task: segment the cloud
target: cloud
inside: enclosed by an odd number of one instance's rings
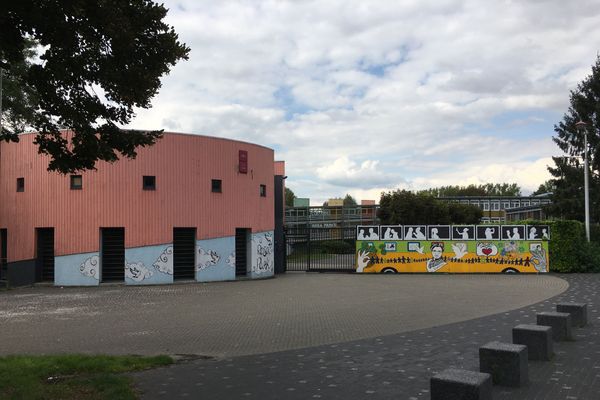
[[[568,108],[569,93],[590,71],[598,50],[595,38],[600,37],[600,11],[595,0],[567,2],[557,0],[483,4],[475,0],[433,0],[366,3],[351,0],[236,2],[187,1],[167,2],[169,22],[191,48],[190,61],[179,63],[165,79],[151,110],[140,110],[131,128],[158,128],[239,139],[277,148],[276,159],[286,160],[287,184],[300,196],[319,202],[348,193],[372,197],[379,191],[401,187],[416,188],[503,179],[534,189],[547,176],[542,161],[559,152],[552,142],[553,126]]]
[[[337,159],[330,164],[317,169],[317,176],[324,181],[333,185],[345,187],[359,187],[363,189],[375,187],[382,184],[390,183],[390,179],[393,179],[391,175],[378,170],[379,161],[373,160],[366,160],[359,164],[344,156]]]

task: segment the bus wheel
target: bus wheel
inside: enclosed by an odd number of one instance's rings
[[[519,273],[519,271],[513,268],[507,268],[503,270],[502,269],[502,273],[509,274],[515,273]]]
[[[385,268],[380,272],[385,273],[397,273],[397,272],[394,268],[388,267]]]

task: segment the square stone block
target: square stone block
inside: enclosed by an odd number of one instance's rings
[[[556,341],[565,341],[572,340],[572,328],[571,315],[567,313],[551,312],[542,312],[537,314],[537,325],[546,326],[551,326],[553,339]]]
[[[556,311],[558,312],[571,314],[572,325],[578,327],[583,327],[587,324],[588,318],[587,307],[587,303],[560,303],[556,305]]]
[[[494,341],[481,346],[479,350],[480,372],[489,373],[492,377],[493,384],[505,386],[518,387],[525,385],[528,381],[528,351],[526,345],[505,343]]]
[[[471,371],[458,369],[447,369],[431,378],[430,383],[430,388],[431,400],[447,400],[451,399],[470,400],[492,400],[492,380],[490,374]]]
[[[528,360],[534,360],[549,361],[553,356],[553,350],[552,329],[550,326],[530,325],[516,325],[512,330],[512,338],[514,344],[519,344],[526,345],[528,349]]]

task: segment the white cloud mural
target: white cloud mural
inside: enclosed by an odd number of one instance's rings
[[[80,266],[80,273],[85,276],[91,277],[99,281],[99,256],[95,255],[90,257],[83,262]]]
[[[199,248],[198,251],[196,270],[202,270],[217,264],[221,257],[216,251],[212,250],[206,250],[202,248]]]
[[[153,267],[160,272],[171,275],[173,275],[173,246],[169,246],[163,251],[155,262],[154,261]]]
[[[226,262],[229,266],[234,268],[235,266],[236,259],[235,254],[235,252],[232,252],[228,257],[226,261]]]
[[[136,263],[126,263],[125,270],[125,277],[133,280],[137,282],[141,282],[145,279],[150,278],[154,273],[146,267],[141,261]]]

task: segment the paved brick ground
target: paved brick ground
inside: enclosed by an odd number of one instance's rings
[[[478,370],[478,347],[492,340],[511,341],[511,327],[523,323],[535,323],[536,312],[553,310],[555,303],[562,301],[588,302],[591,323],[586,327],[574,329],[576,341],[555,343],[555,358],[549,362],[530,362],[530,384],[523,389],[494,388],[494,399],[545,399],[600,400],[600,313],[598,309],[600,302],[600,275],[561,275],[570,285],[568,291],[550,299],[522,308],[461,322],[372,338],[273,353],[211,360],[197,360],[134,375],[145,399],[201,398],[210,399],[429,399],[429,378],[437,372],[449,367]],[[420,288],[423,305],[437,302],[437,309],[454,314],[457,307],[486,307],[486,298],[498,296],[493,292],[478,292],[475,286],[451,297],[425,287]],[[517,286],[524,276],[517,276],[512,283]],[[424,306],[417,311],[429,314],[430,308]],[[509,302],[512,295],[508,292],[503,300]],[[449,276],[459,282],[463,277]],[[415,317],[417,313],[403,317]]]
[[[179,353],[222,357],[264,353],[394,334],[474,318],[524,306],[547,298],[566,290],[567,284],[564,280],[548,275],[509,276],[503,275],[385,275],[313,274],[288,274],[270,280],[144,287],[105,286],[94,288],[69,288],[41,287],[0,292],[0,354],[23,353],[44,353],[175,354]]]

